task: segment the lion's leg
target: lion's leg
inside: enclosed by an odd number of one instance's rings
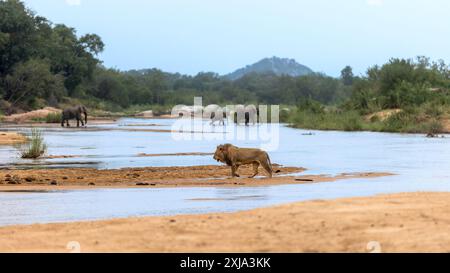
[[[273,172],[272,167],[271,167],[269,162],[268,161],[265,161],[261,162],[263,167],[267,173],[270,178],[272,178],[272,174]]]
[[[253,168],[254,174],[249,178],[253,178],[257,176],[258,175],[258,171],[260,164],[259,162],[254,162],[253,164]]]
[[[235,177],[240,177],[237,173],[237,171],[239,167],[239,165],[236,165],[232,166],[232,175],[233,179]]]
[[[236,165],[235,172],[235,176],[237,177],[241,177],[239,176],[241,175],[237,174],[238,168],[239,170],[240,165]]]

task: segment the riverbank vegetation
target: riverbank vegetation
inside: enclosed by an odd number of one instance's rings
[[[388,132],[423,133],[435,134],[449,131],[448,125],[450,110],[450,73],[449,68],[443,61],[433,62],[424,57],[419,57],[415,60],[392,59],[381,67],[375,66],[368,69],[367,74],[361,77],[353,77],[348,82],[352,92],[350,97],[342,103],[330,107],[313,100],[307,100],[298,105],[292,114],[287,119],[294,127],[316,129],[343,130],[353,131],[358,130],[364,130]],[[345,80],[344,70],[341,79]]]
[[[289,112],[283,112],[281,120],[299,128],[334,130],[365,130],[389,132],[404,132],[439,133],[449,131],[450,75],[448,66],[442,61],[433,62],[423,56],[416,59],[391,59],[384,65],[370,67],[365,75],[355,76],[350,66],[343,68],[341,77],[335,78],[319,73],[296,77],[286,75],[278,76],[272,73],[261,74],[252,73],[235,80],[231,80],[212,72],[203,72],[193,76],[166,72],[156,69],[121,71],[104,67],[98,56],[106,47],[97,34],[78,35],[75,29],[61,24],[54,24],[25,7],[20,0],[0,1],[0,116],[38,109],[47,106],[62,108],[69,105],[84,104],[94,113],[105,115],[125,114],[130,115],[141,111],[152,110],[156,114],[169,113],[172,106],[180,104],[192,105],[194,96],[201,96],[204,104],[267,104],[288,105]],[[57,116],[49,116],[44,122],[57,122]]]
[[[42,123],[53,124],[60,124],[62,120],[62,114],[60,113],[50,113],[46,116],[42,118],[34,118],[33,117],[32,122]]]
[[[47,146],[44,141],[44,139],[40,130],[34,127],[31,131],[31,136],[29,137],[29,141],[28,143],[23,149],[21,153],[21,157],[25,159],[36,159],[44,155],[47,150]]]

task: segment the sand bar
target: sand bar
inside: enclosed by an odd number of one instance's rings
[[[450,193],[404,193],[362,198],[353,198],[325,201],[317,200],[227,214],[188,215],[168,217],[155,217],[120,219],[104,221],[22,226],[0,228],[0,252],[68,252],[66,246],[69,241],[76,241],[80,243],[82,252],[369,252],[374,250],[384,252],[450,252],[450,213]]]

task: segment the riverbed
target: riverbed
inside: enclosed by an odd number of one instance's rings
[[[423,135],[356,132],[315,131],[294,129],[283,125],[276,129],[279,138],[278,147],[269,152],[272,162],[287,166],[307,168],[306,174],[321,174],[332,175],[357,172],[389,172],[397,175],[370,179],[355,179],[326,183],[266,186],[262,187],[205,188],[135,189],[104,189],[31,192],[0,193],[0,226],[9,225],[94,220],[138,216],[155,216],[239,211],[299,201],[375,195],[402,192],[429,191],[450,192],[450,174],[447,169],[450,162],[450,138],[426,139]],[[48,148],[48,155],[70,155],[76,157],[28,161],[19,159],[17,147],[7,146],[0,147],[0,166],[4,168],[19,168],[42,167],[46,168],[77,167],[88,167],[100,169],[114,169],[134,167],[192,166],[217,164],[210,155],[198,156],[167,156],[143,157],[138,154],[213,153],[217,145],[228,142],[245,147],[259,147],[263,140],[251,137],[266,128],[259,126],[210,126],[207,121],[201,121],[201,126],[190,132],[172,134],[174,120],[160,119],[127,119],[119,119],[116,123],[85,129],[42,128]],[[28,128],[8,127],[10,131],[28,132]],[[247,137],[235,139],[240,133]]]

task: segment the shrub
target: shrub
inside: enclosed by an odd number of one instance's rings
[[[47,146],[44,142],[41,131],[37,128],[33,128],[31,132],[30,141],[27,146],[21,153],[21,157],[25,159],[35,159],[40,157],[45,153],[47,149]]]
[[[324,113],[325,108],[321,103],[311,99],[305,99],[301,100],[298,106],[298,108],[302,111],[307,111],[315,114],[319,114]]]
[[[362,129],[362,125],[361,118],[358,116],[352,113],[348,113],[342,116],[342,126],[344,131],[358,131]]]
[[[392,115],[383,122],[382,121],[382,126],[381,131],[388,132],[407,132],[406,128],[411,126],[412,122],[410,112],[409,114],[406,110]]]
[[[379,116],[378,115],[374,115],[370,118],[370,122],[373,123],[380,122],[381,120]]]
[[[424,124],[423,125],[422,131],[428,133],[426,134],[435,135],[443,132],[443,127],[442,123],[437,120],[433,120]]]
[[[344,112],[340,111],[326,111],[321,114],[316,114],[309,111],[295,111],[289,122],[294,126],[292,127],[308,129],[329,130],[359,131],[363,129],[363,124],[362,117],[355,111],[348,111]]]
[[[46,116],[45,121],[47,123],[61,123],[62,115],[61,113],[50,113]]]
[[[443,107],[439,105],[436,103],[429,103],[424,106],[425,115],[426,114],[434,118],[439,118],[444,112]]]

